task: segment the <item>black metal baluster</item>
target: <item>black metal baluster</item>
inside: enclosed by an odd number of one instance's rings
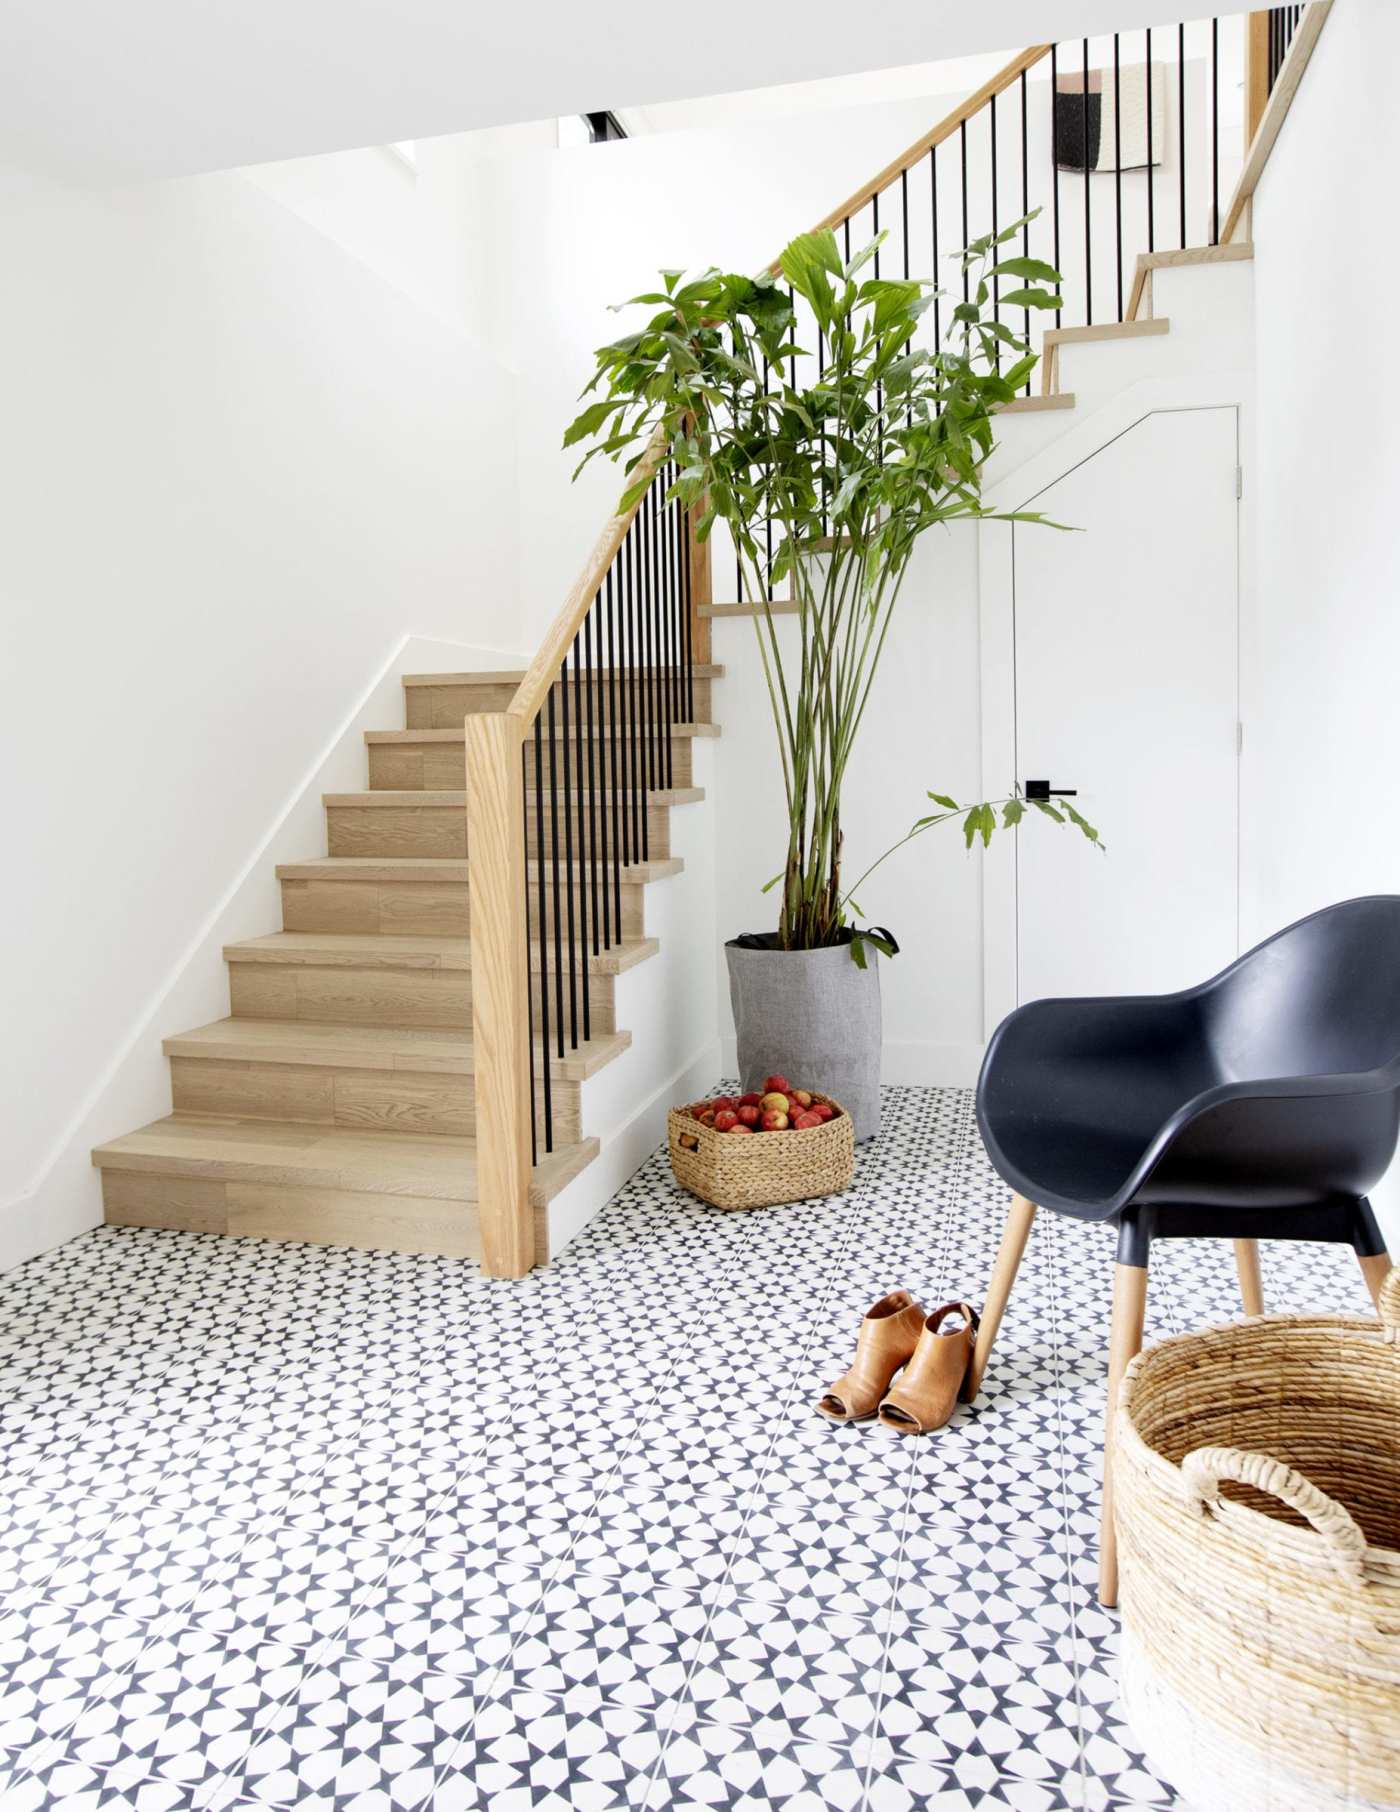
[[[579,917],[580,968],[582,973],[582,1024],[585,1043],[591,1038],[590,1001],[590,969],[588,959],[589,925],[589,873],[586,854],[585,760],[583,737],[582,683],[580,669],[582,651],[580,635],[576,632],[573,648],[575,766],[576,776],[575,792],[578,842],[577,888]],[[568,805],[566,768],[566,810]]]
[[[772,579],[773,557],[773,539],[771,497],[765,492],[764,532],[765,542],[765,554],[764,597],[771,602],[774,596]],[[766,405],[769,394],[770,376],[770,365],[765,357],[762,370],[764,406],[762,417],[765,437],[771,436],[770,421]],[[769,464],[765,469],[771,484],[772,468]]]
[[[535,758],[536,804],[536,867],[538,896],[539,968],[542,1042],[540,1060],[540,1073],[543,1095],[545,1146],[546,1154],[553,1150],[552,1123],[548,930],[546,872],[543,832],[543,813],[540,807],[539,783],[542,773],[542,713],[536,712],[533,729]],[[533,975],[528,989],[533,994]],[[526,823],[528,828],[528,802],[526,803]]]
[[[879,209],[879,192],[872,196],[872,237],[878,240],[880,230]],[[874,274],[877,280],[880,276],[880,252],[877,246],[874,256]]]
[[[1030,254],[1028,155],[1028,99],[1027,72],[1023,69],[1019,77],[1021,142],[1021,176],[1022,252],[1025,257]],[[1031,312],[1028,305],[1024,311],[1023,336],[1029,350],[1031,336]],[[1029,372],[1022,386],[1026,395],[1031,395],[1031,378]]]
[[[1155,180],[1153,134],[1152,30],[1148,27],[1145,32],[1145,84],[1147,151],[1146,183],[1148,252],[1155,250],[1154,224],[1154,202]]]
[[[935,293],[933,301],[935,350],[941,348],[941,297],[938,291],[941,287],[939,249],[938,190],[936,154],[938,149],[936,145],[930,147],[929,157],[930,175],[933,276],[935,285]]]
[[[682,537],[683,605],[686,675],[686,713],[688,721],[695,723],[693,627],[692,621],[694,606],[692,584],[691,534],[692,530],[689,512],[684,510],[681,515]]]
[[[1116,282],[1118,320],[1122,323],[1124,316],[1123,273],[1122,190],[1121,139],[1120,34],[1114,33],[1113,40],[1115,186]]]
[[[967,137],[967,123],[965,119],[960,124],[961,198],[962,244],[966,248],[969,240]],[[965,303],[970,299],[970,275],[965,260],[962,276],[963,298]]]
[[[673,718],[678,723],[687,722],[686,705],[685,665],[683,651],[684,626],[682,616],[683,583],[681,566],[682,552],[682,509],[679,499],[674,499],[668,509],[668,537],[670,552],[670,637],[674,656],[672,684]],[[673,464],[671,468],[671,486],[677,482],[679,469]]]
[[[1215,245],[1219,240],[1219,18],[1211,18],[1211,100],[1212,122],[1212,182],[1210,244]]]
[[[659,651],[657,647],[656,544],[656,484],[654,479],[643,503],[647,518],[645,546],[647,565],[646,594],[647,606],[646,629],[647,661],[647,705],[651,762],[649,770],[651,788],[658,788],[662,783],[662,761],[660,741],[659,666]]]
[[[1179,242],[1181,249],[1185,249],[1187,242],[1186,150],[1185,108],[1185,23],[1178,25],[1178,149],[1179,225]]]
[[[565,853],[563,874],[566,911],[570,1010],[570,1046],[576,1049],[578,1044],[578,971],[571,801],[572,792],[570,728],[569,658],[566,654],[560,670],[560,675],[563,787],[563,810]],[[550,780],[552,822],[557,839],[558,793],[554,757],[554,737],[552,732]]]
[[[548,699],[546,729],[550,780],[551,822],[550,857],[552,879],[556,1040],[558,1054],[561,1059],[564,1055],[563,966],[558,833],[555,781],[555,747],[556,725],[555,688],[552,684]],[[541,828],[540,843],[543,850],[544,794],[542,790],[543,776],[537,772],[537,813]]]
[[[612,808],[610,850],[613,871],[614,919],[619,941],[622,934],[620,879],[622,843],[626,827],[625,813],[620,806],[619,770],[622,756],[619,683],[615,626],[617,606],[617,592],[620,588],[620,553],[610,566],[606,578],[608,621],[608,696],[611,802]]]
[[[1058,144],[1058,46],[1052,44],[1050,55],[1051,64],[1052,180],[1053,259],[1055,270],[1061,270],[1060,191],[1060,174]],[[1057,325],[1062,316],[1063,303],[1056,311]]]
[[[658,671],[657,696],[659,711],[658,734],[662,760],[658,775],[659,783],[669,790],[673,783],[673,701],[671,689],[670,655],[666,606],[667,582],[665,551],[664,482],[654,487],[657,502],[654,523],[653,563]]]
[[[1085,301],[1085,325],[1092,325],[1092,241],[1091,218],[1091,186],[1088,125],[1089,105],[1089,43],[1086,37],[1082,44],[1082,111],[1084,219],[1086,294]]]
[[[600,819],[606,829],[606,801],[599,802],[597,789],[601,778],[605,781],[603,752],[600,746],[603,730],[599,696],[602,592],[601,586],[584,621],[589,678],[588,692],[590,867],[593,896],[593,946],[595,954],[610,947],[610,900],[604,871],[600,898],[599,876],[600,870],[599,827]]]
[[[903,260],[903,275],[906,282],[910,277],[908,173],[906,169],[900,172]],[[906,401],[905,415],[907,426],[912,420],[912,405]],[[906,356],[912,348],[912,333],[905,341]]]
[[[640,660],[642,645],[641,629],[642,611],[642,513],[639,509],[629,532],[631,547],[631,594],[629,600],[632,659],[631,671],[633,810],[634,850],[640,849],[641,860],[649,860],[649,816],[647,804],[647,785],[644,710],[644,677]]]
[[[989,99],[989,124],[991,179],[991,208],[992,232],[994,241],[999,231],[998,188],[998,145],[996,97],[994,93]],[[1000,278],[993,275],[992,281],[993,321],[999,323],[999,306]],[[994,367],[999,373],[1000,365],[1000,342],[997,341],[994,356]],[[994,248],[993,257],[995,263],[997,254]]]
[[[536,1101],[537,1087],[537,1062],[535,1040],[534,988],[527,984],[527,1027],[528,1033],[531,1153],[532,1166],[538,1163],[539,1151]],[[526,743],[522,738],[521,751],[521,797],[522,823],[528,828],[528,757]],[[527,859],[524,892],[525,921],[527,936],[527,964],[534,940],[531,935],[531,894]],[[546,1072],[548,1067],[546,1039]]]

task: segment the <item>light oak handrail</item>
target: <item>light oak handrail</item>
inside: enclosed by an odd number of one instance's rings
[[[935,147],[950,137],[999,95],[1017,82],[1024,73],[1051,53],[1053,46],[1048,43],[1031,47],[1020,53],[963,102],[880,171],[877,175],[819,221],[811,230],[817,232],[835,229],[891,186]],[[767,268],[773,274],[780,268],[776,258]]]
[[[1219,235],[1221,243],[1229,242],[1240,225],[1277,140],[1316,44],[1332,8],[1333,0],[1312,0],[1296,28],[1268,101],[1253,137]]]

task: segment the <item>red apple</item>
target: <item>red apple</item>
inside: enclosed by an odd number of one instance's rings
[[[700,1102],[692,1106],[689,1111],[692,1118],[702,1122],[708,1109],[708,1103]]]
[[[782,1092],[774,1090],[764,1095],[759,1105],[761,1110],[765,1115],[772,1112],[787,1113],[790,1105],[787,1095]]]
[[[767,1077],[764,1086],[765,1092],[787,1094],[790,1086],[786,1078],[778,1073]]]
[[[760,1092],[750,1092],[742,1095],[739,1099],[739,1106],[758,1107],[762,1097]]]
[[[735,1134],[752,1135],[755,1129],[752,1125],[741,1123],[737,1123],[728,1129],[729,1132]]]
[[[792,1098],[797,1105],[805,1111],[813,1105],[813,1098],[809,1090],[799,1089],[792,1092]]]
[[[791,1123],[796,1130],[803,1130],[820,1126],[825,1123],[820,1116],[805,1110],[798,1113]]]
[[[789,1117],[785,1112],[775,1111],[766,1111],[762,1119],[762,1126],[764,1131],[781,1131],[789,1128]]]
[[[756,1104],[743,1103],[736,1111],[738,1120],[749,1129],[753,1129],[760,1121],[761,1117],[759,1109]]]
[[[717,1114],[722,1111],[732,1111],[737,1105],[735,1099],[723,1094],[709,1101],[707,1105]]]
[[[814,1103],[812,1111],[816,1112],[824,1123],[835,1117],[837,1111],[832,1104],[825,1102]]]
[[[713,1119],[714,1129],[718,1132],[726,1132],[731,1130],[738,1122],[737,1114],[731,1109],[725,1108],[716,1112]]]

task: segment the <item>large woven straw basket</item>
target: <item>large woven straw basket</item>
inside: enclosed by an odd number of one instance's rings
[[[713,1206],[728,1209],[746,1209],[788,1203],[842,1192],[850,1185],[854,1167],[854,1130],[851,1115],[833,1101],[837,1116],[818,1127],[738,1137],[702,1126],[684,1109],[672,1109],[668,1118],[668,1139],[673,1173],[678,1183]]]
[[[1262,1317],[1167,1340],[1140,1355],[1126,1373],[1113,1432],[1122,1609],[1121,1687],[1128,1720],[1153,1769],[1199,1812],[1396,1812],[1400,1807],[1400,1269],[1395,1269],[1381,1291],[1381,1322],[1361,1317]]]

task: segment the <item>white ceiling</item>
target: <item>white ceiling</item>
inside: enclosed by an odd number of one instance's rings
[[[670,6],[659,0],[543,0],[504,6],[469,0],[4,0],[0,8],[0,161],[34,173],[95,186],[140,181],[609,107],[621,108],[907,64],[1162,21],[1155,7],[1140,0],[862,0],[711,0],[705,8]]]

